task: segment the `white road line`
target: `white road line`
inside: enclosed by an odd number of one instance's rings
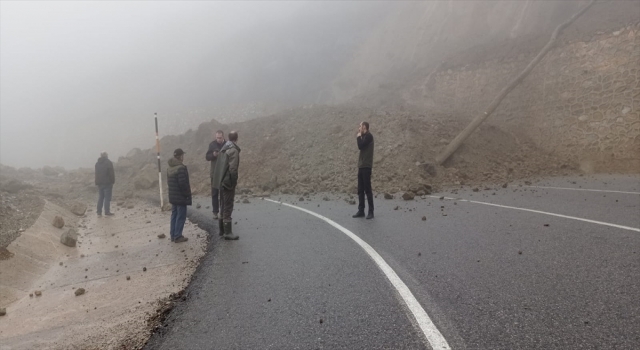
[[[448,197],[444,197],[444,199],[451,200],[455,200],[461,202],[466,202],[486,205],[498,207],[518,210],[525,211],[542,214],[575,220],[592,223],[613,227],[633,231],[640,232],[640,228],[626,226],[605,222],[593,220],[571,216],[565,215],[542,211],[524,208],[503,205],[490,203],[457,198]],[[442,198],[437,196],[428,196],[434,198]]]
[[[623,191],[607,190],[590,189],[574,188],[555,187],[541,186],[523,186],[525,187],[536,188],[545,189],[549,189],[570,190],[582,191],[597,192],[601,192],[616,193],[631,194],[635,194],[640,195],[640,192]]]
[[[356,235],[347,229],[330,219],[314,212],[294,205],[265,198],[266,201],[281,204],[307,213],[325,221],[342,232],[354,241],[369,255],[395,288],[414,317],[418,325],[432,348],[437,350],[450,348],[447,342],[420,304],[409,289],[390,266],[386,262],[371,246]]]

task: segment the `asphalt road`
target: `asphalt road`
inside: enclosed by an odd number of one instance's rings
[[[356,208],[335,196],[324,202],[320,194],[302,202],[292,195],[272,198],[313,211],[339,224],[371,246],[406,285],[451,349],[640,349],[640,176],[600,176],[546,179],[527,187],[521,182],[502,187],[452,190],[412,201],[378,199],[375,220],[351,219]],[[236,204],[234,231],[241,240],[228,242],[219,239],[208,209],[210,198],[201,198],[202,208],[192,210],[189,217],[214,235],[208,252],[187,290],[187,300],[176,305],[163,328],[150,339],[147,349],[431,349],[430,342],[402,295],[365,250],[345,234],[324,220],[294,208],[255,198],[248,204]]]

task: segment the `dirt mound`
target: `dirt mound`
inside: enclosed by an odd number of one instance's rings
[[[224,126],[214,121],[201,124],[197,130],[192,130],[182,135],[165,137],[161,139],[163,168],[173,149],[180,147],[186,151],[186,163],[189,169],[194,193],[209,193],[209,164],[205,160],[205,154],[214,130],[239,130],[239,144],[241,148],[240,187],[242,192],[263,193],[310,193],[319,192],[354,193],[356,189],[356,169],[358,152],[355,139],[359,122],[365,120],[371,122],[371,130],[375,137],[375,149],[373,179],[374,190],[378,192],[399,192],[424,184],[435,186],[460,185],[477,185],[483,183],[502,183],[532,176],[561,174],[576,169],[577,165],[541,152],[527,138],[505,132],[494,126],[482,126],[442,168],[430,165],[435,156],[466,125],[451,116],[441,115],[426,115],[404,111],[393,112],[372,110],[350,106],[331,107],[321,106],[310,108],[300,108],[256,120]],[[133,188],[133,181],[142,169],[155,162],[155,149],[148,149],[119,159],[116,165],[117,177],[131,180],[126,186]]]

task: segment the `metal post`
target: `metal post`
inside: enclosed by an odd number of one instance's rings
[[[161,210],[164,206],[163,199],[162,178],[161,169],[160,150],[159,135],[158,128],[158,124],[157,113],[154,113],[155,121],[156,140],[157,158],[158,169],[159,185],[160,200]]]

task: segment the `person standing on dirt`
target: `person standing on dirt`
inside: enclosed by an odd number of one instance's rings
[[[236,240],[240,237],[232,233],[232,214],[234,205],[235,191],[238,181],[239,155],[241,149],[237,146],[238,134],[236,131],[231,131],[228,135],[228,140],[220,150],[214,171],[212,185],[220,190],[221,201],[221,217],[219,222],[220,226],[220,235],[224,236],[224,240]]]
[[[98,187],[99,191],[99,196],[97,206],[97,214],[100,218],[102,215],[102,210],[104,206],[105,216],[110,216],[115,215],[110,212],[110,203],[112,196],[112,189],[115,182],[115,176],[113,164],[108,158],[107,152],[102,152],[95,165],[95,183]]]
[[[358,212],[352,217],[355,218],[365,217],[364,211],[365,207],[365,196],[366,194],[369,210],[366,219],[374,219],[374,209],[373,196],[371,182],[374,148],[374,138],[369,129],[369,123],[364,121],[360,123],[357,136],[357,145],[359,150],[358,167],[358,191],[359,201]]]
[[[182,235],[183,228],[186,221],[187,206],[192,205],[192,198],[188,170],[183,163],[185,153],[180,147],[174,151],[174,157],[168,160],[167,179],[168,185],[169,201],[172,205],[171,223],[170,232],[171,242],[180,243],[188,241],[188,239]]]
[[[214,136],[216,138],[209,145],[208,150],[206,153],[206,160],[210,162],[211,193],[212,198],[213,218],[214,220],[218,220],[219,209],[220,199],[219,193],[219,189],[213,185],[213,175],[217,160],[219,152],[226,142],[224,136],[224,132],[221,130],[217,130]]]

